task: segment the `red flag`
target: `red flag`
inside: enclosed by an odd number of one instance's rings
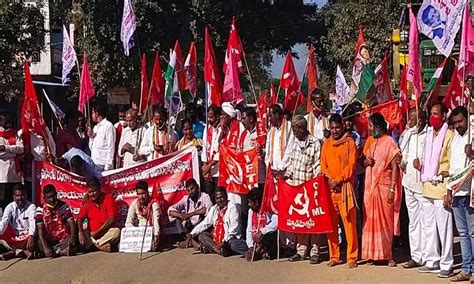
[[[165,82],[164,82],[162,73],[160,65],[159,53],[157,50],[155,57],[155,59],[151,82],[150,90],[151,104],[155,105],[156,104],[164,104],[165,88]]]
[[[457,67],[456,65],[452,74],[450,83],[448,89],[444,98],[442,102],[445,106],[451,110],[458,106],[467,106],[469,98],[469,89],[465,87],[465,94],[463,95],[462,83],[459,79],[457,75],[456,69],[457,71]]]
[[[311,94],[317,87],[318,73],[317,75],[318,69],[315,56],[314,47],[311,45],[308,56],[307,76],[308,80],[308,85],[307,106],[307,112],[312,112]]]
[[[235,54],[235,61],[237,64],[239,70],[241,73],[244,69],[243,62],[244,52],[243,48],[237,28],[236,22],[236,18],[234,17],[233,17],[226,51],[225,56],[225,60],[223,66],[223,72],[226,73],[227,67],[229,65],[230,55],[231,53]]]
[[[184,67],[184,63],[182,53],[180,47],[178,39],[175,44],[174,51],[176,54],[176,64],[174,67],[174,72],[176,73],[178,80],[178,87],[180,92],[182,92],[186,90],[186,76]]]
[[[195,44],[194,42],[191,42],[188,54],[185,63],[184,68],[185,66],[186,80],[186,89],[189,90],[193,97],[197,96],[196,95],[197,87],[197,76],[196,78],[197,70],[197,54]]]
[[[20,120],[23,137],[23,140],[26,146],[27,150],[30,150],[30,131],[32,131],[38,135],[42,137],[45,142],[47,153],[54,154],[52,144],[54,142],[50,140],[49,130],[41,114],[39,109],[39,105],[29,68],[29,63],[25,59],[24,63],[25,81],[25,96],[22,107],[21,122]]]
[[[94,90],[91,77],[90,75],[87,57],[84,53],[83,61],[81,77],[80,84],[80,88],[79,101],[78,110],[83,112],[84,110],[85,105],[86,105],[90,98],[94,96]]]
[[[292,186],[288,184],[282,179],[278,179],[278,229],[289,232],[296,233],[303,233],[307,234],[312,233],[328,233],[333,231],[332,217],[332,202],[328,186],[323,176],[318,176],[298,186]]]
[[[270,83],[270,105],[272,105],[277,104],[278,98],[278,93],[276,92],[272,81]]]
[[[418,105],[422,91],[422,85],[421,68],[419,56],[418,28],[417,20],[413,13],[411,6],[409,8],[410,29],[409,34],[409,60],[407,72],[407,81],[412,83],[417,103]]]
[[[272,172],[271,167],[267,167],[266,180],[265,182],[263,196],[260,210],[260,214],[265,214],[263,213],[271,212],[278,213],[276,208],[277,194],[276,190],[275,181]]]
[[[219,171],[218,186],[222,186],[228,190],[226,191],[241,194],[247,194],[252,189],[258,186],[258,151],[256,147],[248,151],[242,152],[231,149],[226,146],[221,144],[219,148]]]
[[[389,73],[387,53],[386,52],[384,58],[379,65],[375,70],[375,76],[376,76],[374,84],[375,86],[377,102],[380,104],[393,100],[390,85]]]
[[[149,85],[147,72],[146,67],[146,55],[142,53],[141,66],[141,91],[140,106],[139,111],[142,115],[148,103]]]
[[[463,23],[462,27],[461,38],[461,44],[459,58],[458,71],[458,75],[463,81],[468,75],[474,76],[474,31],[471,20],[469,5],[469,1],[466,1],[466,5],[464,9]]]
[[[240,83],[238,74],[237,65],[235,61],[236,57],[233,52],[230,56],[229,64],[225,74],[224,84],[223,91],[223,102],[240,103],[243,99],[240,88]]]
[[[284,103],[285,109],[292,112],[296,109],[298,105],[304,101],[304,98],[299,90],[300,84],[293,61],[292,56],[289,50],[286,57],[285,63],[280,81],[280,87],[285,90],[285,99]]]
[[[376,107],[369,108],[359,113],[356,117],[354,123],[361,136],[365,138],[369,136],[368,129],[368,119],[372,113],[378,112],[383,115],[388,124],[389,131],[400,125],[402,117],[400,108],[397,99],[389,102],[375,106]]]
[[[402,112],[404,118],[407,115],[410,107],[408,98],[408,94],[407,77],[406,79],[407,71],[407,66],[405,66],[402,71],[400,82],[400,89],[399,102],[399,106]]]
[[[257,141],[260,146],[265,146],[267,131],[267,91],[265,90],[259,99],[257,103],[257,109],[256,107],[257,117]]]
[[[204,80],[207,86],[207,100],[208,105],[215,104],[213,105],[220,106],[221,104],[222,92],[223,88],[218,66],[212,43],[207,26],[206,25],[205,32],[205,45],[204,68]]]

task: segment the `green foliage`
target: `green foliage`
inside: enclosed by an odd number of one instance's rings
[[[1,62],[0,67],[0,95],[9,100],[17,96],[23,92],[23,69],[22,65],[25,58],[31,58],[31,56],[39,54],[44,47],[38,39],[43,38],[46,31],[44,29],[44,18],[40,11],[41,6],[25,5],[23,1],[16,1],[9,3],[0,4],[0,58]]]

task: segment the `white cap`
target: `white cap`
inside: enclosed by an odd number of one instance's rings
[[[234,118],[236,116],[237,112],[234,107],[230,102],[226,102],[222,103],[222,111],[229,115],[230,116]]]

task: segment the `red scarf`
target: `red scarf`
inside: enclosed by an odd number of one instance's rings
[[[8,130],[0,131],[0,138],[2,138],[6,140],[7,141],[7,145],[15,145],[16,143],[16,139],[17,135],[15,130],[11,129]],[[21,169],[20,164],[20,160],[18,156],[17,154],[14,159],[16,173],[20,173]]]
[[[211,153],[212,145],[212,141],[213,137],[214,127],[210,125],[209,126],[207,130],[207,135],[206,152],[207,150],[208,161],[212,161],[213,157],[215,153]]]
[[[233,119],[230,125],[230,129],[229,129],[228,133],[224,133],[224,142],[227,147],[232,149],[236,149],[238,148],[238,144],[240,131],[240,125],[238,121],[234,119]]]
[[[252,215],[252,235],[256,234],[257,233],[263,228],[266,226],[266,215],[264,214],[258,214],[257,212],[253,212]]]
[[[149,226],[153,226],[153,217],[152,206],[154,203],[159,204],[158,200],[154,199],[151,199],[148,205],[144,207],[140,206],[139,202],[137,200],[138,215],[139,215],[146,219],[148,216],[148,224]]]
[[[224,224],[224,220],[223,219],[227,209],[227,207],[225,207],[225,208],[221,210],[217,209],[218,210],[218,214],[217,219],[212,232],[214,239],[215,244],[219,244],[223,241],[225,234]]]

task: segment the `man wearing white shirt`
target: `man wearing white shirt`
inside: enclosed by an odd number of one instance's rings
[[[311,94],[312,112],[308,113],[305,117],[308,123],[308,128],[311,135],[321,142],[326,138],[329,138],[329,120],[324,110],[324,96],[321,89],[316,88]]]
[[[138,118],[137,111],[131,109],[126,112],[125,118],[127,125],[127,127],[123,129],[120,140],[118,148],[118,154],[123,160],[123,166],[126,167],[132,166],[145,161],[145,159],[143,156],[139,155],[138,150],[143,139],[145,130],[144,128],[138,125]]]
[[[239,223],[240,217],[236,206],[228,201],[226,189],[219,188],[216,192],[216,204],[211,208],[203,221],[194,227],[190,234],[191,237],[198,237],[203,253],[216,253],[225,257],[234,254],[245,255],[248,249],[246,242],[241,237],[241,224]],[[211,232],[206,231],[211,228],[213,228]]]
[[[424,250],[425,245],[423,231],[423,209],[422,186],[420,174],[412,165],[416,158],[421,158],[423,154],[426,131],[426,117],[422,111],[418,116],[416,108],[411,108],[409,114],[407,128],[402,135],[400,141],[400,147],[402,154],[401,167],[404,173],[402,183],[405,193],[405,200],[407,208],[409,220],[409,234],[411,258],[403,267],[407,269],[418,267],[425,261]],[[417,118],[419,118],[418,125],[417,125]]]
[[[451,282],[469,281],[474,271],[474,210],[470,206],[470,198],[472,178],[467,178],[458,188],[453,189],[448,186],[448,200],[452,200],[452,208],[456,226],[459,233],[462,259],[462,271],[452,278]],[[454,109],[451,114],[451,119],[455,130],[451,146],[449,174],[450,177],[456,176],[469,166],[472,156],[472,151],[468,151],[471,146],[470,136],[468,131],[468,112],[465,107],[459,106]]]
[[[204,178],[204,185],[203,189],[210,196],[211,200],[215,201],[215,192],[217,184],[217,180],[219,175],[218,170],[218,163],[219,141],[220,130],[219,126],[220,122],[221,109],[215,105],[211,105],[208,109],[207,125],[204,131],[203,140],[204,148],[202,152],[202,160],[203,164],[201,168],[201,171]]]
[[[88,133],[89,139],[89,147],[91,150],[91,157],[96,167],[97,174],[100,174],[104,171],[113,169],[116,137],[116,131],[112,123],[108,121],[106,117],[107,113],[107,106],[101,102],[97,102],[95,106],[92,107],[92,119],[96,124],[93,129],[89,129]]]
[[[270,107],[269,114],[269,118],[271,125],[271,127],[268,133],[265,150],[265,164],[273,170],[282,170],[287,167],[282,163],[285,153],[285,149],[291,140],[293,139],[291,133],[291,122],[284,120],[284,114],[283,110],[279,105],[275,104]]]
[[[0,256],[0,260],[7,260],[16,257],[21,257],[32,258],[34,249],[34,238],[36,230],[35,216],[36,206],[27,200],[27,195],[24,186],[20,184],[16,184],[13,189],[13,197],[14,201],[7,206],[0,222],[0,235],[2,238],[0,244],[9,251]]]
[[[23,140],[17,135],[16,131],[11,128],[11,124],[9,116],[5,113],[1,112],[0,115],[0,207],[3,208],[7,205],[12,193],[13,184],[21,182],[20,172],[20,161],[18,156],[24,152]]]

